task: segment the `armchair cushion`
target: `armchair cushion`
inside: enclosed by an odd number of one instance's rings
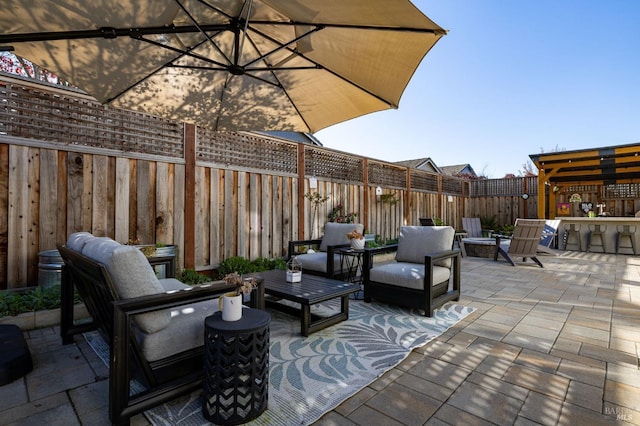
[[[376,282],[419,290],[422,290],[424,286],[425,268],[424,257],[422,264],[401,262],[380,264],[370,269],[369,275],[369,279]],[[433,280],[434,286],[441,283],[449,280],[451,274],[451,270],[445,267],[437,266],[433,266]]]
[[[430,227],[418,226],[402,226],[400,232],[398,243],[398,249],[396,255],[396,261],[420,264],[424,264],[424,256],[428,254],[440,253],[451,249],[453,242],[455,231],[451,226],[434,226]],[[447,268],[451,268],[451,260],[447,259],[442,261],[436,262],[436,266],[441,266]]]
[[[328,222],[325,226],[325,230],[319,250],[322,252],[326,252],[328,246],[349,244],[350,241],[347,236],[349,232],[356,230],[362,234],[364,227],[362,224],[352,223],[342,223]]]
[[[309,253],[296,256],[296,259],[301,263],[304,274],[305,269],[318,272],[327,273],[327,258],[328,254],[325,252],[316,252],[314,253]],[[340,259],[339,255],[334,255],[334,271],[340,271]]]

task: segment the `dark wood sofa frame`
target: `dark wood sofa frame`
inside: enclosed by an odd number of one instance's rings
[[[459,250],[449,250],[432,255],[426,255],[424,260],[425,272],[423,289],[414,289],[377,282],[370,280],[370,271],[374,263],[374,256],[382,254],[396,252],[398,248],[398,243],[381,247],[365,249],[363,264],[363,275],[364,301],[368,303],[373,299],[383,302],[411,308],[423,310],[425,316],[432,317],[434,309],[442,306],[449,301],[458,301],[460,297],[460,276],[461,256]],[[447,259],[452,259],[452,276],[449,281],[434,286],[432,270],[435,263]],[[449,282],[452,282],[452,287],[449,291]]]
[[[96,329],[109,344],[110,350],[109,381],[109,418],[113,424],[129,424],[131,417],[163,403],[189,393],[201,387],[203,376],[203,347],[192,349],[155,362],[147,362],[142,355],[135,334],[132,320],[135,315],[213,299],[225,292],[232,290],[235,286],[220,282],[194,287],[188,290],[120,300],[109,273],[104,265],[60,244],[58,249],[65,263],[62,268],[61,291],[61,336],[64,344],[73,343],[73,335]],[[75,322],[73,310],[74,287],[78,292],[92,318],[90,322]],[[264,308],[264,287],[261,283],[252,294],[251,302],[254,307]],[[148,388],[144,392],[130,396],[130,378],[135,378]]]

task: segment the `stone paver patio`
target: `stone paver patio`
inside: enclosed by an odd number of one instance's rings
[[[475,307],[476,311],[447,332],[410,355],[406,360],[319,420],[317,425],[414,425],[475,424],[554,425],[640,424],[640,257],[594,253],[563,252],[558,256],[540,256],[546,268],[540,268],[530,262],[513,267],[504,262],[480,258],[463,258],[462,298],[459,303]],[[0,424],[96,425],[107,424],[108,385],[106,368],[81,338],[76,345],[62,346],[56,327],[26,332],[34,361],[35,370],[23,378],[0,388]],[[132,425],[147,425],[146,417],[139,415],[132,420]]]

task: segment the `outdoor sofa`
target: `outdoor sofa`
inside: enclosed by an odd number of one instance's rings
[[[206,285],[190,287],[173,278],[159,279],[143,253],[134,246],[122,245],[109,238],[97,237],[85,232],[72,234],[65,245],[59,245],[58,249],[64,261],[61,286],[61,336],[65,344],[72,343],[74,334],[97,329],[110,347],[109,384],[109,416],[112,424],[128,424],[131,416],[202,387],[203,370],[204,319],[218,310],[217,296],[233,289],[233,285],[217,282]],[[92,323],[75,323],[73,316],[73,296],[75,287],[92,317]],[[132,378],[147,390],[130,396]]]

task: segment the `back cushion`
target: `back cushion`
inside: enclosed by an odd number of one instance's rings
[[[364,226],[362,224],[350,223],[342,223],[328,222],[325,226],[325,232],[321,242],[319,250],[322,251],[327,251],[327,246],[349,244],[350,240],[348,239],[347,234],[354,230],[363,233]]]
[[[121,299],[126,299],[161,293],[165,292],[148,260],[140,250],[133,246],[122,245],[108,238],[94,238],[86,242],[82,254],[104,264]],[[154,333],[166,327],[171,319],[170,309],[136,315],[135,320],[141,329],[147,333]]]
[[[435,226],[431,227],[419,226],[402,226],[400,232],[396,257],[396,261],[424,264],[424,257],[428,254],[433,254],[452,249],[455,230],[449,226]],[[436,263],[437,266],[450,267],[451,263],[451,259],[447,259]]]
[[[66,246],[71,249],[78,252],[82,252],[83,247],[89,239],[95,238],[91,233],[87,232],[77,232],[70,235],[66,243]]]

